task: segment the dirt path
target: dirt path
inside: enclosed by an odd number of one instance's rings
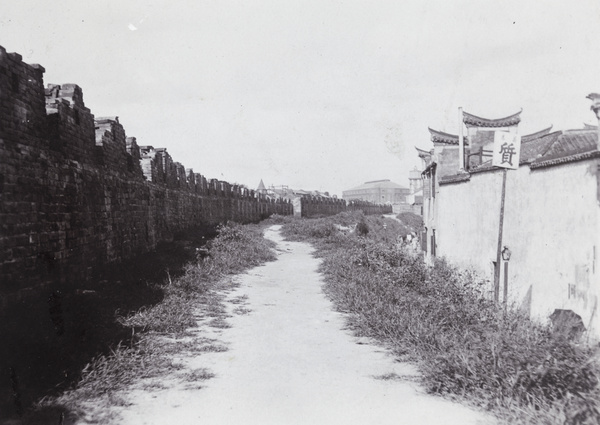
[[[180,359],[183,366],[190,369],[205,368],[216,376],[201,382],[202,387],[163,380],[166,389],[150,391],[142,388],[130,392],[126,398],[133,404],[122,409],[120,424],[261,424],[362,424],[483,424],[486,417],[462,406],[426,395],[409,378],[417,373],[412,366],[397,362],[382,349],[352,336],[344,327],[343,315],[335,312],[321,290],[322,280],[317,271],[319,261],[311,256],[312,248],[306,244],[283,241],[276,226],[266,231],[266,236],[278,243],[278,260],[254,269],[247,274],[236,277],[241,286],[229,292],[227,304],[232,316],[226,320],[230,328],[200,327],[202,337],[215,338],[229,349]]]

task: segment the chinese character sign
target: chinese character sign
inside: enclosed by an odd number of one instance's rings
[[[520,158],[521,136],[516,134],[502,131],[496,131],[494,135],[494,144],[492,165],[505,168],[518,169]]]

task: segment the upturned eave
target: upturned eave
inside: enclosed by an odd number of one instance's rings
[[[503,118],[493,119],[483,118],[463,111],[463,123],[468,127],[488,127],[493,128],[508,127],[520,124],[520,115],[522,112],[522,108],[519,112]]]

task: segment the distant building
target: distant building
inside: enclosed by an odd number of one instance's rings
[[[422,191],[423,186],[423,182],[421,174],[422,172],[415,167],[414,169],[409,172],[409,184],[410,194],[414,194],[420,192],[418,191]]]
[[[385,204],[396,205],[405,204],[407,196],[410,194],[410,189],[402,186],[389,180],[377,180],[364,183],[365,184],[343,191],[343,199],[347,201],[358,200],[368,201],[377,204]]]
[[[256,190],[257,193],[265,194],[265,196],[268,192],[264,184],[262,179],[261,179],[259,184]]]
[[[409,187],[410,191],[408,196],[406,198],[406,205],[401,207],[399,212],[407,211],[423,216],[423,185],[422,172],[415,167],[414,169],[409,172]]]

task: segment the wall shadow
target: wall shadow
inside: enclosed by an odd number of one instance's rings
[[[58,394],[78,381],[82,369],[94,356],[109,352],[110,348],[122,341],[126,343],[131,342],[131,331],[119,325],[115,320],[117,312],[122,315],[135,311],[144,306],[154,305],[162,300],[163,293],[159,286],[167,280],[169,274],[173,279],[182,273],[184,265],[195,258],[197,248],[216,235],[215,227],[194,229],[177,235],[173,241],[160,243],[155,251],[138,256],[124,263],[94,271],[93,278],[86,282],[71,282],[67,285],[51,287],[4,306],[0,311],[0,424],[22,424],[63,423],[61,418],[67,414],[56,409],[33,411],[33,404],[43,396]]]

